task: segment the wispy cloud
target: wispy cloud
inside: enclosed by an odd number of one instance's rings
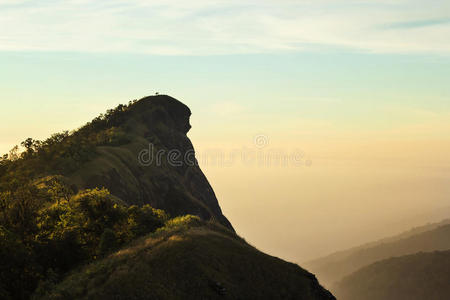
[[[449,19],[450,3],[446,0],[431,0],[426,2],[417,0],[380,1],[346,0],[277,0],[240,0],[196,0],[185,2],[170,0],[69,0],[65,1],[47,0],[34,1],[24,0],[0,0],[0,50],[7,51],[30,50],[51,51],[114,52],[122,52],[177,55],[201,55],[247,53],[268,53],[320,49],[339,48],[375,52],[427,52],[450,53],[450,26]],[[398,30],[386,30],[386,23],[392,28]]]
[[[450,24],[450,18],[447,18],[443,19],[437,19],[417,20],[405,22],[400,22],[388,24],[384,25],[383,27],[387,29],[410,29],[424,27],[439,25],[445,25]]]

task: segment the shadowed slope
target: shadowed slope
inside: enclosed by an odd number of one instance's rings
[[[192,218],[186,218],[178,224],[149,236],[99,262],[94,263],[70,276],[54,290],[49,299],[306,299],[335,299],[330,293],[321,287],[314,276],[296,265],[262,253],[248,244],[232,232],[219,225],[197,221]]]

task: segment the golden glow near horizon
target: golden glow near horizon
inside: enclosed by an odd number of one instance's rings
[[[448,173],[450,168],[450,141],[304,141],[297,145],[278,142],[275,138],[274,144],[262,149],[252,148],[265,159],[244,160],[239,156],[231,162],[221,164],[213,160],[200,160],[203,169],[214,187],[225,214],[237,225],[237,230],[253,244],[274,255],[278,255],[297,262],[301,262],[334,251],[388,236],[421,224],[447,217],[450,212],[449,199]],[[301,163],[291,161],[285,164],[279,164],[275,153],[293,154],[297,149],[303,149]],[[196,146],[201,158],[219,146],[200,145]],[[251,147],[247,145],[242,150],[250,152]],[[233,151],[227,149],[225,156]]]

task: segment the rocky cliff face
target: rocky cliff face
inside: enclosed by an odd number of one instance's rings
[[[173,216],[189,214],[197,215],[206,220],[214,219],[231,229],[231,224],[222,213],[213,190],[197,163],[193,146],[186,134],[191,127],[189,123],[191,112],[188,107],[172,97],[162,95],[147,97],[142,99],[130,106],[125,118],[120,122],[119,129],[125,133],[128,142],[118,146],[107,146],[97,147],[96,151],[99,155],[94,159],[84,165],[74,173],[70,175],[70,180],[76,183],[79,188],[105,187],[110,190],[111,194],[129,204],[149,204],[156,208],[163,209]]]

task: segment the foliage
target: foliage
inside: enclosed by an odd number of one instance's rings
[[[99,248],[107,246],[111,247],[113,235],[117,246],[126,243],[139,236],[152,232],[163,225],[166,217],[162,211],[153,209],[148,205],[141,207],[134,206],[128,207],[114,202],[106,189],[83,190],[68,201],[64,200],[54,204],[42,210],[37,218],[39,234],[35,237],[40,243],[56,242],[61,246],[68,245],[64,249],[57,249],[62,253],[82,253],[80,259],[96,259],[99,253],[105,253]],[[75,256],[72,261],[77,261]]]
[[[31,184],[19,187],[15,190],[0,193],[0,225],[14,232],[23,239],[33,234],[37,228],[34,221],[38,214],[38,209],[46,202],[50,200],[47,194],[41,191]]]
[[[30,294],[34,287],[33,283],[36,279],[36,275],[39,270],[34,257],[30,255],[30,251],[17,235],[0,225],[0,299],[23,299],[29,297]]]
[[[147,233],[152,232],[159,228],[163,226],[168,217],[164,211],[162,210],[152,208],[150,205],[144,205],[143,207],[139,207],[132,205],[127,210],[127,231],[128,239],[132,239],[146,234]]]
[[[121,126],[126,119],[131,107],[137,100],[133,100],[127,105],[120,105],[115,108],[109,110],[77,130],[73,132],[65,131],[51,135],[48,139],[42,141],[29,138],[22,142],[21,147],[25,150],[21,152],[19,146],[15,146],[9,153],[0,157],[0,191],[4,191],[10,189],[12,185],[19,186],[28,180],[38,175],[59,174],[68,174],[74,171],[84,163],[92,159],[96,156],[96,146],[115,146],[125,144],[130,141],[125,130]]]
[[[1,192],[0,197],[0,249],[1,253],[0,282],[8,282],[7,286],[0,284],[0,295],[6,300],[8,297],[26,299],[38,285],[41,294],[45,287],[54,284],[53,277],[57,277],[67,272],[79,264],[98,259],[137,237],[150,233],[163,226],[168,217],[163,211],[154,209],[148,205],[140,207],[134,206],[129,207],[115,202],[106,189],[83,190],[76,194],[56,177],[46,181],[46,187],[38,188],[31,183],[13,191]]]
[[[186,215],[182,216],[179,216],[168,220],[165,224],[164,228],[161,229],[169,229],[181,227],[185,227],[197,226],[201,224],[201,220],[198,216],[190,215]]]

